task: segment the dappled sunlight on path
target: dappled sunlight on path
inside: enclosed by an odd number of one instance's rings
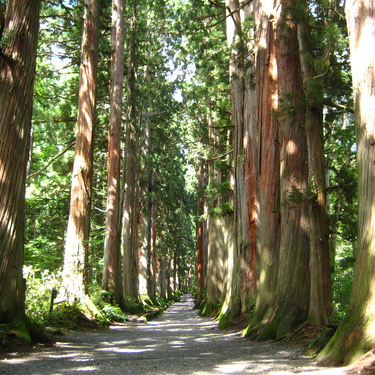
[[[174,375],[241,374],[268,374],[279,375],[300,373],[305,374],[336,375],[344,373],[342,369],[317,369],[311,360],[301,356],[298,348],[278,344],[250,342],[236,334],[218,330],[217,323],[211,319],[199,317],[197,310],[193,310],[193,301],[190,296],[184,296],[180,302],[176,303],[155,320],[147,323],[136,323],[116,324],[106,331],[83,333],[74,333],[65,337],[52,348],[38,350],[27,356],[11,356],[6,360],[0,361],[0,374],[39,375],[97,374],[114,375],[155,375],[163,374]]]

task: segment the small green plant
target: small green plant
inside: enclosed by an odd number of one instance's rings
[[[336,322],[340,322],[345,315],[349,302],[354,272],[355,259],[352,255],[353,251],[351,247],[343,242],[339,244],[336,256],[336,265],[332,277],[332,284],[334,315],[333,320]]]
[[[50,314],[51,295],[53,290],[57,290],[61,280],[61,272],[59,271],[55,273],[47,270],[41,270],[30,267],[24,267],[24,276],[26,280],[26,313],[30,320],[43,326],[46,325]]]
[[[142,313],[145,311],[144,307],[141,301],[138,299],[130,297],[126,297],[125,300],[125,311],[131,314],[135,314]]]
[[[126,321],[127,316],[125,312],[123,312],[116,302],[116,299],[113,293],[103,290],[97,285],[93,285],[95,286],[91,286],[90,292],[91,300],[101,313],[105,319],[109,322],[122,322]]]

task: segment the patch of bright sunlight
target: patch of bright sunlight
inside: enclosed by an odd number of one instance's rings
[[[236,373],[242,371],[243,371],[248,368],[249,368],[249,364],[246,362],[236,362],[229,364],[219,365],[215,367],[215,371],[221,372],[221,373],[225,374],[229,374]]]
[[[88,366],[84,367],[76,368],[75,371],[80,372],[88,372],[95,371],[98,369],[95,367],[91,366]]]
[[[140,349],[124,348],[120,348],[113,347],[109,348],[99,348],[95,350],[97,351],[104,352],[108,352],[125,353],[141,353],[155,350],[153,349]]]

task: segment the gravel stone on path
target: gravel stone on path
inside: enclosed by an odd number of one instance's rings
[[[9,354],[6,359],[0,360],[0,375],[68,375],[72,374],[105,375],[197,375],[220,374],[253,374],[264,375],[309,374],[332,375],[347,374],[344,368],[317,368],[312,360],[303,356],[301,347],[266,342],[260,343],[250,341],[241,337],[239,333],[231,333],[219,330],[216,321],[198,316],[198,311],[193,309],[193,299],[187,294],[156,319],[146,323],[127,323],[111,326],[109,330],[90,332],[74,332],[62,337],[53,347],[41,348],[26,354]]]

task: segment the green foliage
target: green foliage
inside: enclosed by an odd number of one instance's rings
[[[349,246],[341,245],[338,250],[337,261],[334,272],[332,276],[333,280],[333,294],[334,310],[333,321],[340,322],[344,318],[349,302],[352,285],[353,278],[354,274],[354,267],[355,259],[352,255],[352,250]]]
[[[24,268],[24,276],[26,280],[26,313],[32,322],[36,322],[41,325],[45,326],[50,324],[50,306],[52,290],[54,289],[58,289],[61,281],[61,272],[53,272],[47,269],[36,269],[30,266],[28,266]]]
[[[103,323],[112,322],[125,322],[127,317],[126,313],[123,311],[121,309],[116,302],[115,296],[111,293],[103,290],[97,285],[92,285],[90,289],[90,297],[92,301],[97,308],[105,319]]]
[[[329,169],[330,188],[328,189],[330,201],[329,211],[330,215],[330,225],[332,245],[333,262],[332,266],[334,271],[332,275],[334,313],[333,320],[342,321],[348,306],[354,272],[355,250],[357,239],[357,184],[356,151],[353,116],[349,113],[331,109],[327,114],[325,131],[327,168]]]
[[[204,303],[203,301],[202,305],[204,306],[200,313],[202,317],[203,316],[211,316],[218,313],[219,310],[220,312],[220,305],[211,303],[213,304]]]
[[[48,320],[47,322],[49,327],[60,329],[77,330],[96,329],[103,325],[107,325],[108,321],[103,320],[99,322],[95,319],[85,313],[84,307],[77,302],[72,305],[62,304],[57,306],[53,311],[49,313]]]
[[[41,327],[51,327],[59,329],[69,329],[73,330],[80,329],[88,329],[97,328],[98,324],[93,318],[86,315],[85,310],[78,302],[72,305],[68,305],[65,301],[59,302],[59,293],[56,299],[59,303],[53,305],[51,311],[51,296],[54,289],[58,291],[61,281],[61,272],[53,272],[46,270],[35,269],[29,266],[24,268],[24,275],[26,279],[27,290],[26,291],[26,313],[32,324],[37,324]],[[102,319],[101,323],[105,324],[108,322]]]

